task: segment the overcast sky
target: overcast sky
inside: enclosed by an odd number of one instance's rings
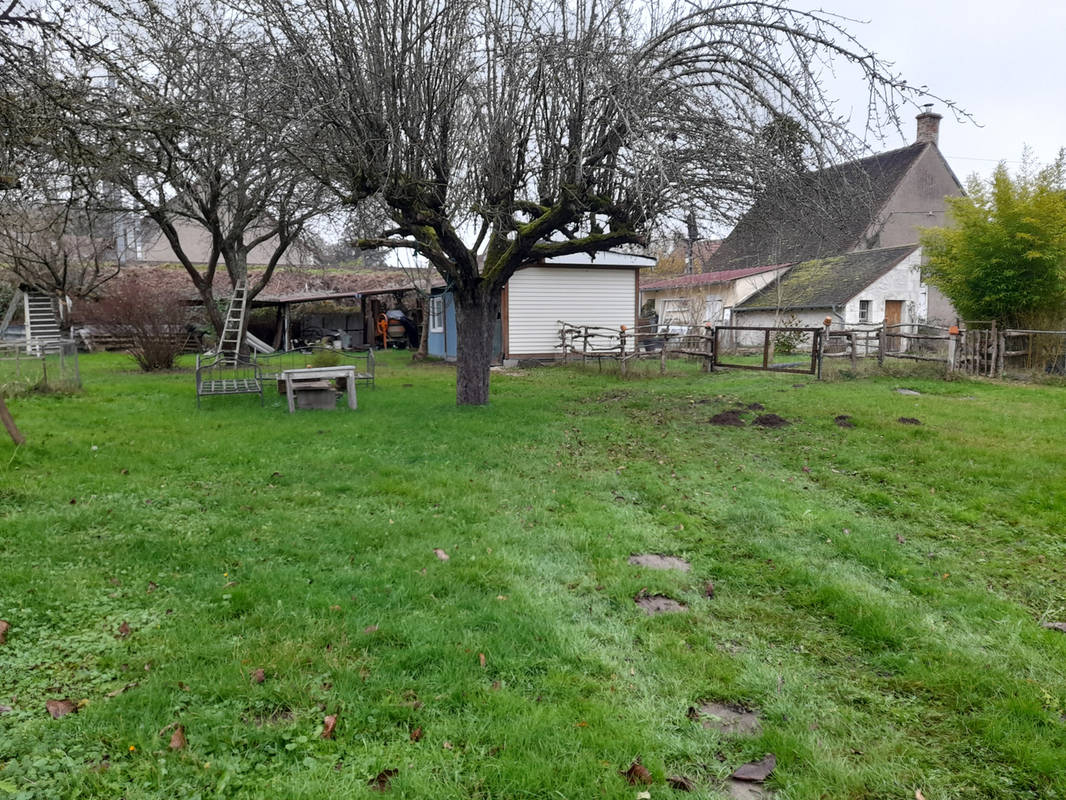
[[[1066,143],[1066,3],[1061,0],[954,0],[823,0],[821,9],[868,23],[847,25],[863,45],[896,64],[896,69],[913,85],[924,85],[937,94],[952,100],[974,116],[976,123],[959,122],[939,103],[933,109],[943,114],[938,145],[961,181],[975,171],[985,177],[1001,159],[1014,169],[1025,145],[1030,145],[1040,163],[1048,163]],[[841,89],[839,111],[852,114],[858,132],[865,117],[864,93],[851,82],[851,89]],[[882,146],[874,144],[874,150],[891,149],[914,141],[914,113],[906,111],[903,136],[894,135]]]

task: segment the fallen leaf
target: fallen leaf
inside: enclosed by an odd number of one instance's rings
[[[423,731],[421,727],[416,727],[410,734],[410,739],[412,742],[416,742],[420,741],[423,735]]]
[[[666,779],[668,785],[675,790],[680,791],[690,792],[695,790],[695,786],[691,780],[683,776],[670,776]]]
[[[116,638],[126,638],[130,635],[131,631],[130,627],[127,621],[123,621],[119,627],[117,632]]]
[[[150,581],[147,588],[146,593],[150,594],[154,592],[159,586],[154,582]]]
[[[767,754],[761,761],[748,763],[740,767],[733,773],[731,777],[737,780],[755,782],[762,782],[771,774],[776,766],[776,757],[772,754]]]
[[[483,668],[486,666],[486,658],[484,654],[479,652],[478,657],[480,666]]]
[[[0,645],[5,644],[6,640],[6,636],[7,632],[12,628],[10,624],[7,620],[0,619]]]
[[[906,542],[906,538],[900,534],[896,534],[896,539],[898,543],[903,544]]]
[[[179,681],[177,685],[180,690],[185,691],[190,691],[190,687],[186,684],[183,682]]]
[[[250,674],[251,682],[258,684],[262,684],[265,680],[265,672],[262,668],[258,668]]]
[[[1066,622],[1046,622],[1041,624],[1045,629],[1058,631],[1066,634]]]
[[[378,631],[379,629],[377,625],[369,625],[364,628],[364,633],[368,634],[373,633]]]
[[[0,715],[4,714],[9,713],[13,710],[11,706],[4,705],[0,705]]]
[[[452,750],[453,748],[453,744],[449,741],[445,740],[442,745],[443,749],[448,750]]]
[[[169,749],[174,750],[180,750],[185,748],[187,744],[187,741],[183,726],[177,725],[171,737],[169,744]]]
[[[703,594],[705,597],[713,599],[715,591],[715,587],[713,582],[708,581],[704,588]]]
[[[925,800],[925,798],[923,794],[920,789],[916,789],[915,792],[915,800]]]
[[[624,777],[630,785],[649,785],[654,782],[650,773],[641,763],[638,757],[630,766],[627,770],[619,773]]]
[[[450,557],[444,550],[439,548],[435,548],[434,553],[439,560],[444,561],[448,561]]]
[[[636,800],[651,800],[651,793],[647,791],[641,791],[636,796]]]
[[[337,715],[329,715],[324,718],[324,726],[320,738],[325,739],[334,739],[334,733],[337,722]]]
[[[384,792],[388,790],[391,779],[398,775],[398,769],[385,769],[374,778],[367,783],[372,791]]]
[[[76,713],[77,707],[75,703],[68,699],[52,699],[46,701],[46,709],[53,719],[59,719],[71,713]]]
[[[121,687],[110,692],[105,696],[112,698],[117,696],[133,688],[137,687],[140,683],[134,682],[132,683],[128,683]]]

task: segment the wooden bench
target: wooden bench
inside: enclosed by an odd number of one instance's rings
[[[244,394],[258,394],[262,405],[263,400],[262,377],[259,364],[239,357],[235,362],[232,357],[221,354],[205,355],[197,354],[195,371],[197,407],[200,408],[200,398],[204,396],[214,396]]]
[[[362,351],[340,351],[317,346],[297,350],[283,351],[258,355],[255,362],[260,366],[262,380],[276,380],[279,394],[285,394],[286,388],[282,374],[287,370],[304,368],[314,364],[315,357],[320,353],[336,354],[339,366],[355,366],[355,383],[363,383],[374,387],[375,375],[375,358],[373,349]],[[339,391],[344,388],[338,385]]]

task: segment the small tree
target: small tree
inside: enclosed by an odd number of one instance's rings
[[[88,306],[84,313],[85,320],[97,330],[120,339],[128,344],[127,350],[143,371],[153,371],[173,368],[177,357],[183,351],[190,332],[191,310],[186,298],[170,289],[152,285],[142,280],[126,279],[113,283],[105,297]]]
[[[1026,151],[1020,171],[1013,178],[1001,162],[987,182],[973,175],[968,182],[969,197],[947,198],[952,227],[926,229],[921,237],[929,259],[924,271],[927,280],[950,299],[964,319],[993,319],[1006,326],[1044,325],[1062,322],[1066,312],[1066,149],[1050,165],[1040,168]]]

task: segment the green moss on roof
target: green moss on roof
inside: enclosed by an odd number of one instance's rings
[[[772,282],[737,306],[737,310],[830,308],[843,305],[899,263],[916,249],[917,245],[907,245],[899,247],[854,252],[836,256],[806,261],[795,265],[777,281]]]

